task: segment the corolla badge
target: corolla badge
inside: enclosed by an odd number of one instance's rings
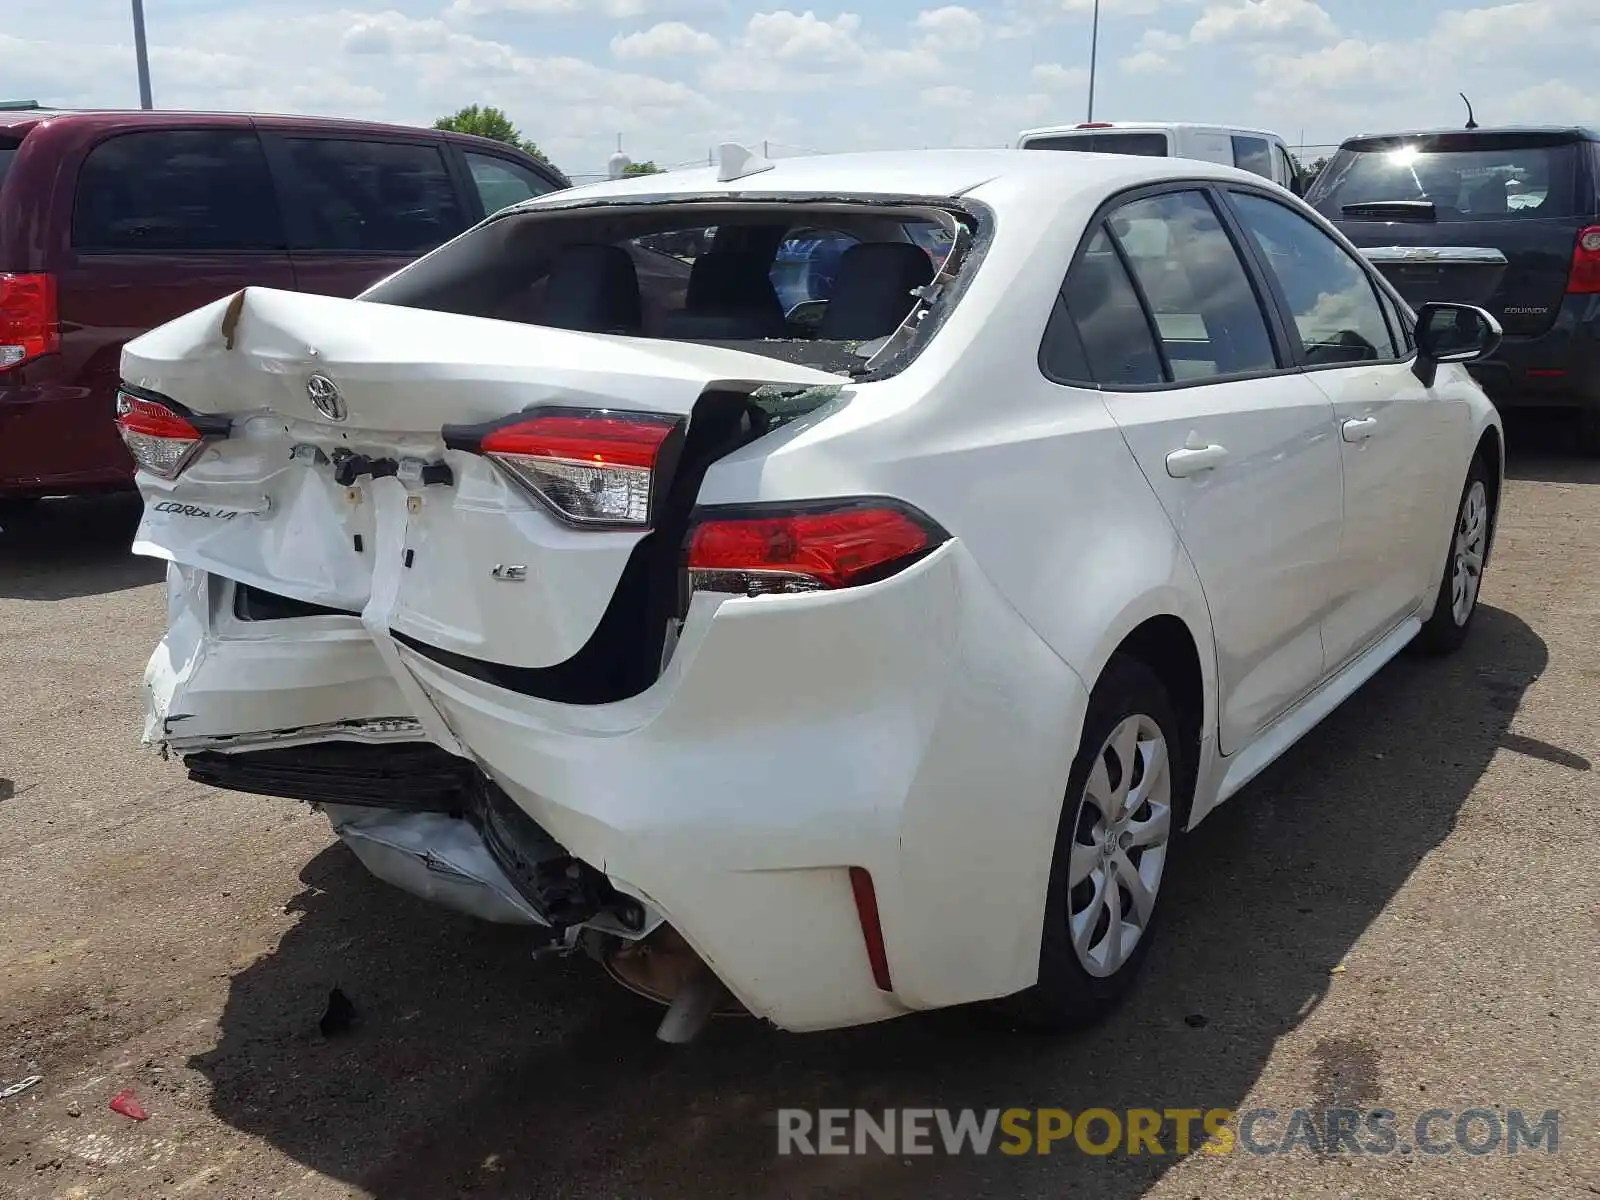
[[[310,376],[306,385],[308,397],[313,407],[322,415],[331,421],[345,421],[347,414],[347,408],[338,388],[332,380],[319,372]]]

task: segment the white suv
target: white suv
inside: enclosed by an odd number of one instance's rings
[[[147,503],[135,550],[170,561],[170,630],[148,666],[149,741],[182,755],[193,777],[237,790],[314,801],[370,869],[404,888],[490,919],[540,926],[556,948],[588,947],[627,984],[671,1004],[663,1036],[685,1037],[719,1004],[801,1031],[1004,997],[1033,1024],[1064,1025],[1094,1014],[1124,991],[1150,945],[1165,875],[1191,827],[1304,734],[1408,643],[1450,650],[1469,632],[1503,478],[1499,417],[1459,364],[1493,349],[1498,327],[1478,309],[1438,304],[1414,314],[1327,222],[1273,184],[1234,168],[1174,160],[981,151],[763,161],[731,152],[721,167],[586,187],[503,211],[353,301],[250,288],[130,342],[119,419]],[[831,297],[783,313],[770,282],[775,250],[791,229],[832,231],[849,240]],[[676,230],[713,228],[692,262],[645,247]]]

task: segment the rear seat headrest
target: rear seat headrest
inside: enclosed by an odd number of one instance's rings
[[[932,282],[934,267],[928,255],[918,244],[897,242],[855,244],[841,255],[835,286],[816,336],[824,340],[869,340],[890,335],[909,314],[916,300],[911,291]]]

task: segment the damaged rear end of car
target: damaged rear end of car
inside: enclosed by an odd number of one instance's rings
[[[738,737],[737,718],[687,736],[673,727],[698,689],[709,711],[738,707],[738,673],[713,679],[680,659],[737,653],[738,632],[712,630],[723,598],[828,596],[924,569],[950,538],[931,518],[899,499],[851,491],[845,479],[793,501],[704,502],[703,481],[718,463],[805,435],[914,360],[957,301],[984,248],[986,213],[951,198],[716,196],[547,201],[500,214],[352,301],[249,288],[128,343],[117,416],[146,503],[134,550],[169,562],[168,632],[146,668],[147,743],[182,758],[192,778],[221,788],[314,803],[372,873],[406,890],[487,920],[541,927],[553,947],[592,949],[625,984],[672,1005],[662,1036],[681,1039],[732,998],[795,1028],[749,980],[730,981],[711,937],[674,929],[675,908],[717,903],[708,896],[679,899],[698,830],[727,798],[701,805],[663,837],[638,799],[663,755],[716,791],[718,740]],[[757,269],[787,230],[832,222],[868,246],[854,291],[803,311],[781,312]],[[857,930],[865,919],[860,884],[841,859],[845,886],[829,899]],[[656,249],[706,227],[718,235],[693,258]],[[942,256],[922,249],[929,227],[941,231]],[[893,603],[877,619],[904,622]]]

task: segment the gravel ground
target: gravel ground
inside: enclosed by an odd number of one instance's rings
[[[1600,849],[1595,682],[1600,676],[1600,467],[1542,453],[1516,457],[1479,624],[1467,649],[1447,662],[1398,661],[1193,837],[1166,899],[1169,919],[1136,998],[1098,1028],[1058,1041],[1013,1038],[961,1012],[829,1035],[785,1036],[744,1021],[721,1022],[687,1049],[654,1043],[655,1010],[618,989],[586,961],[531,962],[525,936],[440,913],[371,879],[304,806],[210,791],[138,747],[140,670],[163,625],[159,566],[124,553],[137,508],[121,501],[57,503],[0,535],[0,1086],[37,1072],[45,1082],[0,1103],[0,1197],[906,1196],[1285,1197],[1539,1197],[1600,1195],[1600,924],[1594,863]],[[1261,1140],[1281,1139],[1292,1108],[1393,1108],[1402,1138],[1426,1108],[1561,1111],[1559,1152],[1365,1156],[1331,1153],[1089,1156],[1062,1142],[1049,1157],[777,1157],[775,1109],[830,1107],[1276,1108]],[[324,1040],[316,1027],[331,986],[353,997],[361,1017],[349,1036]],[[108,1110],[112,1096],[132,1086],[151,1117],[139,1124]]]

